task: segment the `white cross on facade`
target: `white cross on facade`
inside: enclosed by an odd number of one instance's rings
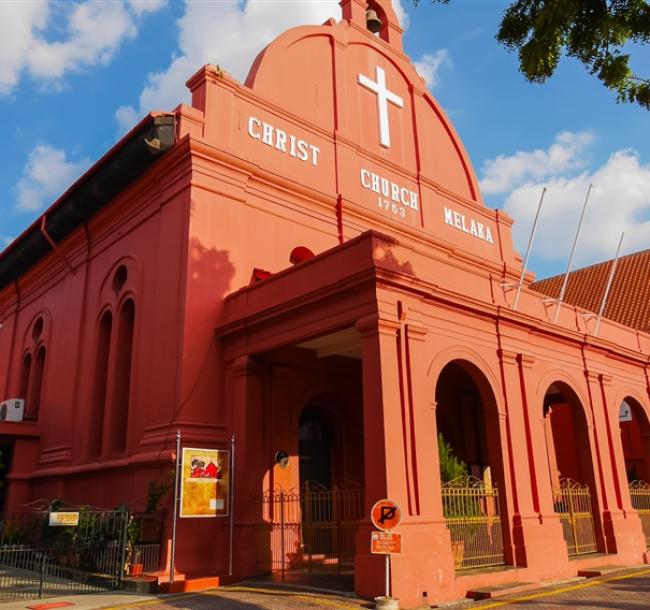
[[[387,89],[385,72],[381,67],[376,67],[376,82],[362,74],[358,74],[358,83],[362,86],[377,94],[377,101],[379,121],[380,144],[386,148],[390,148],[390,134],[388,114],[388,101],[400,108],[403,108],[403,99]]]

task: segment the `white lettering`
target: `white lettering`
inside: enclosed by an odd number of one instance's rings
[[[258,118],[250,116],[248,123],[248,132],[249,136],[255,139],[260,140],[260,135],[259,130],[256,134],[253,130],[253,126],[256,125],[258,129],[261,127],[261,123]]]
[[[280,129],[276,129],[276,141],[275,148],[283,152],[286,152],[285,146],[286,144],[286,133]]]
[[[317,166],[319,160],[320,148],[283,130],[261,120],[251,115],[248,119],[247,132],[250,137],[263,143],[268,146],[272,147],[281,152],[301,161],[309,161],[313,166]]]
[[[318,159],[318,155],[320,151],[318,147],[311,145],[310,144],[310,148],[312,152],[312,164],[313,166],[317,166]]]
[[[380,193],[379,186],[379,177],[378,175],[373,173],[371,176],[372,186],[372,190],[377,193]]]
[[[418,209],[418,194],[393,182],[392,181],[362,167],[360,171],[360,181],[363,188],[372,191],[380,196],[378,199],[379,207],[391,212],[396,215],[402,218],[406,217],[406,208]],[[394,203],[391,204],[388,198]]]
[[[299,140],[297,144],[298,150],[298,158],[302,161],[306,161],[308,158],[308,152],[307,143],[303,140]]]
[[[493,245],[494,242],[490,228],[482,223],[470,218],[466,219],[464,215],[450,208],[443,207],[444,217],[444,223],[472,236],[487,242]],[[417,207],[417,198],[415,201]],[[468,230],[468,222],[470,227]]]
[[[274,129],[273,126],[267,123],[263,123],[263,129],[262,142],[270,146],[273,146],[273,133]]]

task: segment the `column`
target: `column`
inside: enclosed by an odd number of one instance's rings
[[[612,552],[629,557],[629,560],[640,563],[646,550],[646,543],[640,520],[637,513],[631,510],[620,440],[614,441],[614,432],[618,433],[618,422],[615,431],[611,430],[613,417],[609,417],[608,413],[618,416],[618,405],[608,404],[607,394],[612,381],[610,376],[586,371],[587,382],[590,386],[590,395],[593,407],[595,448],[598,453],[598,460],[601,477],[602,511],[602,520],[604,540],[608,552]],[[619,453],[619,459],[617,464],[617,453]],[[619,452],[615,451],[618,446]]]
[[[261,530],[263,479],[267,466],[264,454],[264,442],[263,367],[248,356],[241,356],[228,366],[228,390],[226,394],[226,402],[229,406],[227,426],[230,435],[234,433],[236,442],[234,484],[234,552],[233,556],[234,574],[238,577],[246,577],[256,574],[260,561],[268,558],[263,555],[270,552],[269,540],[265,540]]]
[[[529,404],[527,389],[531,384],[527,382],[535,361],[534,357],[500,349],[501,364],[507,403],[507,439],[511,465],[510,471],[513,498],[508,504],[512,527],[512,541],[516,565],[526,566],[536,572],[540,578],[547,578],[565,571],[568,566],[568,556],[560,522],[553,510],[546,448],[545,419],[543,415],[543,404],[532,397],[532,405]]]
[[[374,317],[360,320],[356,326],[362,336],[362,358],[366,516],[361,523],[357,532],[355,563],[355,589],[358,594],[369,597],[384,595],[384,557],[370,554],[370,536],[373,529],[369,516],[372,505],[379,499],[388,498],[397,502],[402,510],[402,523],[395,531],[402,535],[402,553],[391,557],[391,594],[400,599],[401,607],[419,607],[453,596],[454,571],[450,537],[441,514],[439,470],[436,447],[435,412],[430,404],[433,397],[427,396],[424,383],[426,362],[424,332],[416,327],[411,328],[412,341],[404,323]]]

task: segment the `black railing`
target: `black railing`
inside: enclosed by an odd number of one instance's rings
[[[159,567],[163,515],[134,515],[125,510],[103,511],[80,508],[67,511],[77,513],[75,525],[58,526],[50,525],[50,511],[44,510],[0,514],[0,601],[36,598],[100,591],[121,588],[123,576],[130,573],[130,568],[137,559],[141,571],[156,571]]]

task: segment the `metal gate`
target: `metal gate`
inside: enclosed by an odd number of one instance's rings
[[[554,510],[558,515],[562,525],[564,538],[568,547],[568,555],[573,556],[597,552],[593,517],[589,487],[567,478],[560,481],[560,487],[553,492],[554,498]]]
[[[359,488],[325,490],[307,482],[301,490],[297,489],[287,492],[274,492],[265,494],[261,499],[263,520],[259,528],[258,550],[258,567],[262,572],[277,571],[283,573],[288,570],[327,571],[344,572],[353,569],[357,525],[363,514],[363,490]]]
[[[629,486],[631,500],[632,506],[638,513],[646,539],[646,544],[650,549],[650,484],[644,481],[633,481]]]
[[[483,481],[474,477],[460,477],[442,485],[443,514],[450,533],[456,570],[502,565],[505,564],[503,546],[502,525],[500,516],[498,490],[495,486],[487,487]]]
[[[0,514],[0,601],[47,597],[99,591],[118,588],[121,584],[126,559],[129,516],[127,510],[103,511],[80,508],[63,512],[78,512],[78,521],[76,525],[64,526],[50,526],[50,511],[44,510]]]

